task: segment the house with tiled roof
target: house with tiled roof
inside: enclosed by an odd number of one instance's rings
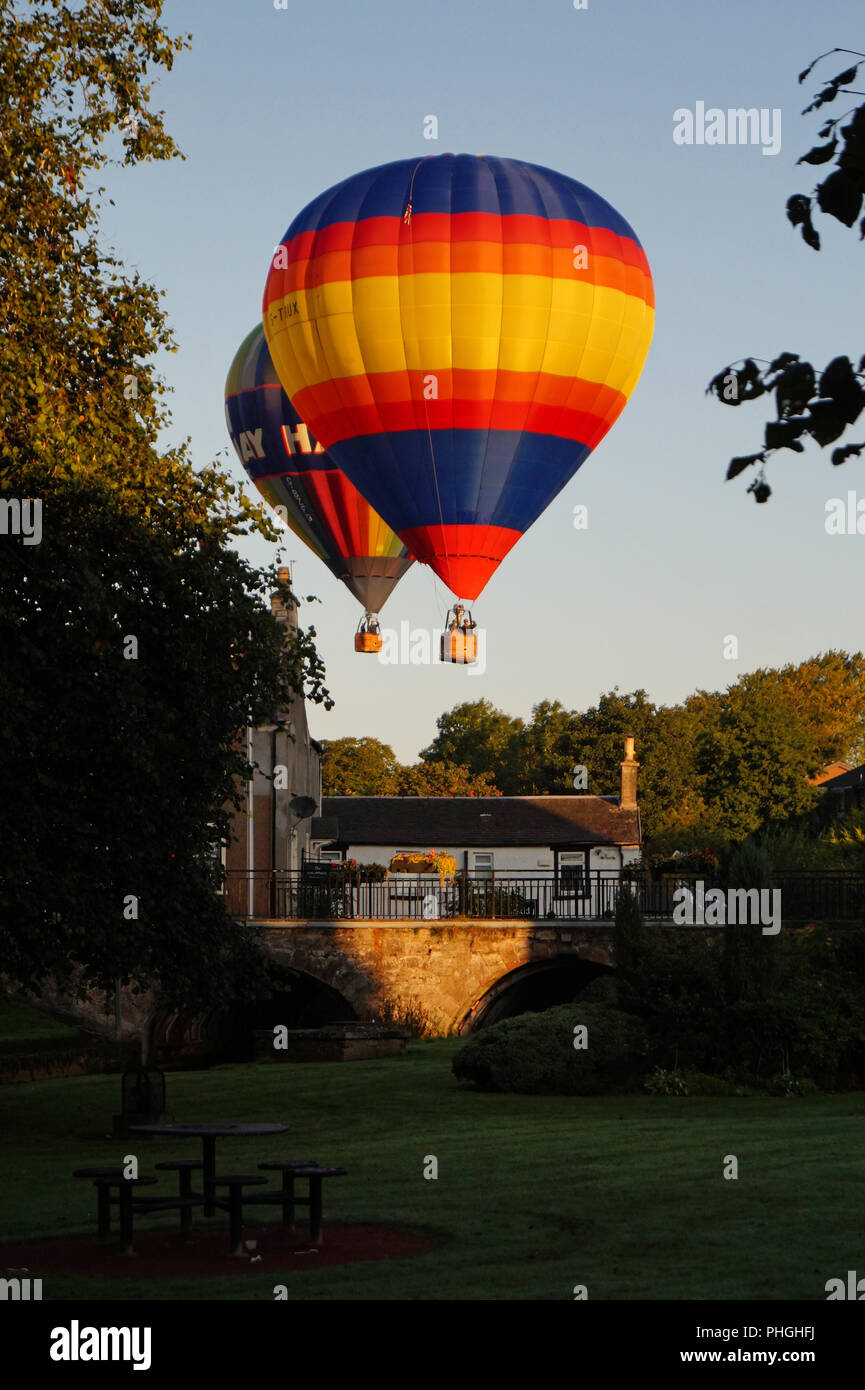
[[[432,849],[452,855],[457,868],[478,877],[517,875],[552,876],[588,890],[589,875],[595,871],[616,872],[640,857],[641,836],[633,739],[627,739],[619,796],[561,795],[483,797],[410,797],[324,796],[321,815],[311,822],[311,851],[321,861],[389,865],[394,856]]]

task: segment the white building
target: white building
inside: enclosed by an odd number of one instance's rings
[[[379,864],[388,867],[394,854],[435,849],[452,855],[458,872],[465,870],[476,880],[526,876],[550,883],[552,899],[561,896],[595,898],[601,878],[617,882],[623,867],[640,857],[641,832],[636,790],[638,764],[634,757],[632,738],[627,739],[619,796],[563,795],[496,797],[385,797],[347,796],[323,797],[322,815],[311,823],[311,856],[323,862],[339,863],[352,859],[360,865]]]

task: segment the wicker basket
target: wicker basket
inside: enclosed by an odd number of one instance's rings
[[[441,661],[450,663],[469,664],[475,663],[477,659],[477,638],[474,631],[460,628],[443,631],[441,638],[440,655]]]

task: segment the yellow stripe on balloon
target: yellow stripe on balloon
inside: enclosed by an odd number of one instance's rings
[[[628,394],[633,388],[652,335],[654,312],[643,299],[609,287],[597,286],[570,278],[469,273],[371,277],[354,282],[340,281],[290,293],[282,302],[284,317],[278,318],[280,300],[270,306],[265,325],[271,353],[289,397],[305,386],[343,377],[415,369],[434,373],[438,369],[537,371],[602,383]]]

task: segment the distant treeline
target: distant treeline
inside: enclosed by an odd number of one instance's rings
[[[835,759],[856,765],[865,761],[865,655],[831,651],[795,665],[757,670],[742,676],[723,692],[698,691],[676,706],[655,705],[643,689],[622,695],[616,687],[585,711],[568,709],[558,701],[540,701],[528,721],[507,714],[485,699],[457,705],[437,719],[437,733],[414,767],[401,766],[390,747],[373,738],[344,738],[326,743],[323,774],[325,795],[463,795],[574,794],[574,767],[586,767],[586,792],[601,795],[618,794],[624,737],[634,735],[639,766],[639,801],[644,833],[657,846],[687,848],[704,840],[742,841],[751,834],[808,815],[821,796],[806,780]]]

